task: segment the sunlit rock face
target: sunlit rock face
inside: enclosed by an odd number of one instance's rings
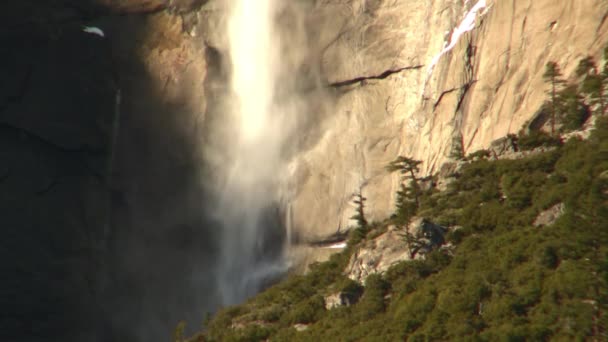
[[[300,107],[293,132],[283,146],[287,152],[281,157],[289,161],[286,194],[281,200],[283,220],[291,223],[290,242],[305,242],[322,240],[335,233],[345,231],[351,224],[353,194],[360,188],[368,199],[366,212],[370,220],[387,218],[392,212],[399,179],[385,171],[384,166],[400,154],[422,160],[422,174],[436,173],[448,158],[455,140],[462,140],[466,154],[490,146],[492,141],[518,131],[534,114],[545,99],[545,85],[542,79],[545,64],[551,60],[558,62],[566,75],[571,75],[579,59],[588,54],[598,56],[608,39],[602,15],[608,6],[604,1],[590,0],[576,2],[488,0],[450,1],[345,1],[335,2],[313,1],[277,9],[276,36],[281,45],[277,98],[296,92]],[[210,47],[219,52],[227,73],[231,73],[229,32],[216,29],[226,26],[227,2],[210,1],[197,12],[196,34]],[[231,77],[224,75],[223,82],[209,82],[209,86],[216,90]],[[209,107],[206,115],[213,117],[218,110]]]
[[[360,186],[367,199],[367,213],[370,220],[387,218],[393,210],[394,197],[399,181],[384,171],[384,166],[398,155],[406,155],[423,161],[422,170],[424,174],[437,172],[450,153],[455,136],[462,136],[465,153],[488,147],[492,141],[518,131],[534,114],[546,98],[546,86],[541,78],[547,61],[557,61],[566,75],[571,75],[579,60],[590,53],[597,58],[608,40],[608,27],[604,19],[608,4],[600,0],[570,1],[537,1],[503,0],[485,1],[485,6],[479,6],[480,1],[347,1],[327,3],[319,1],[310,15],[311,29],[317,36],[319,59],[327,84],[342,85],[336,89],[335,105],[319,123],[323,133],[313,147],[299,155],[295,174],[300,176],[293,205],[295,231],[304,239],[314,240],[348,227],[353,214],[352,195]],[[441,56],[430,73],[429,66],[449,42],[453,32],[475,6],[479,7],[472,29],[462,35],[451,50]],[[350,85],[345,81],[359,79]]]

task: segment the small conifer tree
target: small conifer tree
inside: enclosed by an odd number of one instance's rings
[[[397,193],[396,204],[396,214],[400,221],[407,222],[416,212],[420,205],[420,189],[419,180],[417,176],[419,172],[419,165],[423,162],[406,157],[399,156],[398,158],[387,165],[386,169],[390,172],[399,172],[402,176],[402,182],[409,180],[408,186],[402,183],[400,189]]]
[[[580,61],[576,71],[577,76],[583,77],[582,82],[580,87],[583,94],[588,96],[590,101],[590,105],[598,108],[599,114],[603,115],[606,111],[606,86],[608,82],[608,66],[604,65],[604,71],[601,73],[593,57],[589,56]],[[608,49],[604,52],[608,54]]]
[[[551,87],[550,93],[551,97],[551,135],[555,135],[555,121],[556,113],[558,105],[558,93],[561,88],[561,85],[565,82],[562,78],[562,74],[559,66],[555,61],[551,61],[546,64],[545,74],[544,72],[543,77],[550,85]]]
[[[357,221],[358,229],[367,230],[368,226],[368,223],[365,217],[364,208],[365,210],[365,206],[364,202],[368,199],[362,195],[362,188],[355,194],[355,198],[353,201],[357,206],[357,213],[350,218]]]
[[[570,131],[578,129],[583,125],[588,118],[588,107],[585,105],[576,85],[572,84],[565,87],[559,94],[559,107],[560,119],[563,125],[562,129],[566,131]]]
[[[452,138],[452,144],[450,154],[450,158],[451,158],[455,160],[461,160],[465,159],[465,154],[464,147],[463,138],[461,134],[458,134]]]

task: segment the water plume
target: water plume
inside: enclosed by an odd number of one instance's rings
[[[284,169],[282,158],[286,132],[290,130],[289,113],[277,100],[276,92],[280,66],[280,42],[276,30],[277,7],[274,0],[235,0],[230,7],[228,26],[229,49],[231,65],[230,112],[227,116],[233,134],[224,146],[229,156],[220,168],[225,177],[220,188],[219,206],[216,213],[222,224],[221,251],[217,274],[218,288],[224,305],[237,303],[258,291],[266,282],[287,270],[287,265],[283,259],[284,234],[279,195]]]

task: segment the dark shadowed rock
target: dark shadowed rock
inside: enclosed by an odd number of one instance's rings
[[[496,140],[491,143],[489,150],[492,157],[499,157],[505,154],[509,153],[513,153],[518,151],[516,137],[512,135],[509,135],[502,138]]]
[[[357,303],[362,293],[356,293],[344,292],[343,291],[329,295],[324,298],[325,302],[325,309],[329,310],[337,308],[344,306],[349,306],[353,305]]]

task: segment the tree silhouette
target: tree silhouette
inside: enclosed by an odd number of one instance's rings
[[[562,74],[559,66],[556,62],[551,61],[546,64],[545,74],[544,72],[543,76],[544,80],[551,85],[550,95],[551,93],[551,134],[554,135],[555,133],[555,121],[556,111],[558,104],[558,98],[557,94],[561,87],[564,82],[562,78]]]

